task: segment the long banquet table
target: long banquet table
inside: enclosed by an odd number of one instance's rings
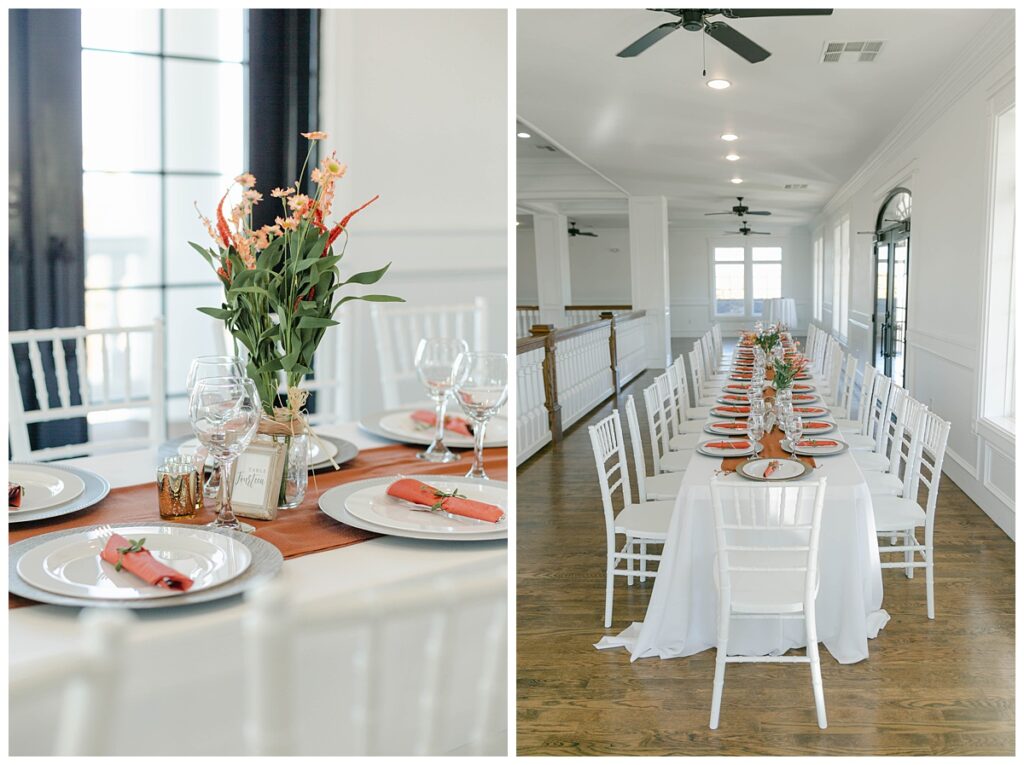
[[[688,464],[674,510],[645,618],[617,635],[601,638],[597,648],[625,647],[631,652],[631,661],[645,657],[671,658],[692,655],[717,645],[717,596],[713,574],[715,555],[714,521],[710,501],[710,481],[719,471],[723,460],[695,452]],[[849,451],[840,455],[816,458],[818,466],[806,480],[825,475],[827,483],[819,552],[820,586],[816,601],[817,634],[827,650],[840,663],[854,663],[868,658],[868,639],[876,637],[890,617],[882,608],[882,578],[870,492],[860,468]],[[804,621],[770,618],[732,620],[729,637],[730,653],[749,655],[781,655],[790,649],[805,646]],[[745,481],[733,472],[724,481]],[[820,393],[823,380],[812,381]]]
[[[109,712],[116,722],[113,755],[241,755],[246,668],[241,655],[241,619],[246,606],[241,598],[235,598],[190,606],[137,613],[122,658],[125,675],[119,706]],[[504,566],[508,557],[506,541],[464,543],[423,541],[388,536],[285,560],[281,575],[293,601],[300,603],[345,597],[368,588],[405,582],[412,584],[473,564]],[[344,753],[345,683],[332,680],[333,657],[345,656],[347,645],[325,639],[301,657],[300,671],[306,671],[302,699],[281,699],[298,710],[304,750]],[[78,609],[44,605],[9,609],[9,661],[11,666],[68,651],[76,637]],[[54,720],[61,701],[56,695],[41,695],[37,700],[9,708],[9,754],[22,755],[50,753]],[[456,667],[447,679],[443,730],[437,732],[438,751],[458,753],[464,750],[478,688],[473,666]],[[114,488],[154,481],[157,456],[153,449],[70,460],[66,462],[101,473]],[[394,753],[404,752],[416,721],[398,709],[382,723],[383,733]],[[317,427],[318,432],[352,441],[362,450],[395,445],[348,424]],[[401,642],[387,646],[396,658],[382,685],[402,690]],[[488,733],[487,754],[505,754],[507,733],[503,726]],[[472,638],[478,613],[461,614],[460,633]],[[420,641],[423,634],[411,628],[399,640]],[[468,469],[472,455],[469,451],[457,465]],[[90,525],[88,510],[78,515],[83,526]],[[494,717],[506,720],[504,707]],[[320,682],[308,682],[311,672]]]

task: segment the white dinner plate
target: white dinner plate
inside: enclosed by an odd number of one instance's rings
[[[749,405],[749,399],[746,395],[737,393],[728,393],[716,399],[718,403],[726,405]]]
[[[821,402],[819,395],[803,392],[795,392],[792,397],[792,403],[796,406],[806,406]]]
[[[799,478],[807,473],[809,469],[804,463],[796,459],[778,458],[759,458],[741,463],[736,469],[736,473],[747,479],[766,482],[787,481]],[[768,477],[764,477],[764,472],[771,461],[779,462],[779,468]]]
[[[17,573],[29,585],[58,595],[95,600],[137,600],[172,597],[186,592],[149,585],[127,571],[120,571],[99,557],[110,535],[108,527],[93,527],[71,535],[60,537],[27,551],[18,561]],[[211,588],[229,581],[245,572],[253,558],[247,546],[226,535],[195,526],[138,526],[117,528],[117,533],[128,539],[145,539],[144,545],[156,559],[193,579],[194,584],[186,593],[192,593]]]
[[[361,419],[360,426],[372,433],[386,438],[416,445],[429,445],[433,439],[433,426],[424,426],[411,419],[411,414],[418,408],[405,408],[398,410],[390,410],[369,415]],[[495,416],[488,423],[484,439],[484,448],[505,447],[508,441],[508,422],[505,417]],[[444,444],[451,448],[469,449],[474,447],[473,438],[446,431],[444,437]]]
[[[730,380],[741,382],[750,383],[753,375],[739,375],[734,373],[730,375]]]
[[[710,421],[704,426],[704,431],[711,434],[721,436],[746,436],[746,423],[715,421]],[[742,427],[733,428],[728,426],[742,424]]]
[[[830,433],[835,429],[835,423],[823,420],[804,420],[804,437],[815,437]]]
[[[330,459],[336,457],[338,450],[337,445],[326,439],[321,437],[320,442],[326,448],[322,449],[316,440],[308,438],[309,454],[308,463],[309,467],[318,467],[322,464],[328,463]],[[182,443],[178,448],[178,453],[182,456],[191,457],[199,446],[198,439],[192,438]],[[210,465],[215,463],[212,457],[207,460]]]
[[[697,451],[708,456],[717,457],[738,457],[748,455],[754,453],[755,451],[760,452],[763,447],[760,443],[756,444],[752,443],[749,439],[738,438],[734,441],[747,444],[742,448],[722,448],[710,446],[710,444],[715,443],[721,440],[729,441],[734,439],[718,439],[709,441],[702,443],[698,446]]]
[[[794,403],[793,409],[795,414],[797,414],[804,418],[811,417],[825,417],[829,415],[829,411],[827,408],[818,406],[806,406]]]
[[[849,446],[848,444],[837,439],[818,439],[837,442],[835,446],[799,446],[793,450],[789,439],[786,438],[781,440],[781,447],[788,452],[799,455],[814,456],[830,456],[843,453],[848,450]],[[805,435],[799,440],[802,442],[815,441],[814,437]]]
[[[506,514],[498,523],[492,523],[433,511],[417,510],[418,506],[387,494],[387,484],[364,488],[348,496],[345,502],[346,509],[353,515],[375,525],[392,529],[430,533],[457,534],[470,536],[508,529],[508,511],[507,490],[503,487],[485,485],[469,482],[456,477],[435,476],[428,479],[419,478],[425,483],[443,492],[457,491],[466,498],[488,503],[502,508]]]
[[[743,412],[732,412],[724,410],[721,406],[711,408],[710,414],[717,417],[730,418],[749,418],[749,406],[746,406],[747,411]],[[735,405],[739,407],[744,405]]]
[[[85,483],[78,475],[54,466],[41,464],[35,465],[9,464],[9,482],[21,485],[23,489],[20,508],[9,508],[9,514],[25,513],[53,507],[67,503],[82,494],[85,488]]]

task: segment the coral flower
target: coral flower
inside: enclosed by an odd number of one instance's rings
[[[310,140],[318,140],[325,139],[329,136],[326,132],[320,131],[313,131],[306,133],[301,133],[302,136]]]
[[[271,191],[272,197],[278,198],[282,198],[287,197],[295,193],[295,189],[290,187],[286,189],[282,189],[278,187]]]
[[[256,182],[255,176],[250,173],[244,173],[234,178],[235,182],[239,183],[244,189],[252,188]]]
[[[331,176],[335,177],[339,177],[343,176],[347,168],[344,164],[340,162],[332,155],[332,156],[326,158],[323,163],[324,171]]]
[[[298,222],[291,218],[285,219],[279,216],[275,218],[275,223],[284,230],[296,230],[298,226]]]
[[[252,203],[256,203],[261,202],[263,198],[262,194],[254,189],[251,189],[244,192],[244,197]]]
[[[299,194],[288,200],[288,205],[293,211],[304,210],[308,207],[311,201],[307,195]]]

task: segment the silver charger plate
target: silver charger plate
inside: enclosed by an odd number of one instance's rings
[[[751,445],[743,449],[737,449],[726,452],[711,449],[706,447],[706,443],[713,443],[720,439],[712,439],[707,442],[699,444],[696,451],[706,456],[718,458],[724,458],[748,456],[754,453],[759,453],[763,450],[763,446],[760,442]],[[745,439],[736,439],[740,441]]]
[[[381,419],[386,416],[407,409],[411,411],[412,407],[401,407],[397,409],[380,411],[366,415],[360,419],[359,426],[366,431],[389,441],[418,445],[429,446],[433,439],[431,435],[399,434],[381,426]],[[503,441],[496,440],[492,442],[485,432],[485,448],[507,448],[507,439]],[[456,442],[450,443],[445,438],[445,444],[452,450],[473,448],[471,443],[464,445]],[[451,414],[451,404],[449,404],[449,414]]]
[[[769,458],[765,457],[742,463],[736,469],[736,473],[746,479],[755,481],[773,483],[797,480],[805,476],[811,470],[808,466],[799,460],[791,458]],[[773,459],[783,463],[786,470],[791,475],[782,475],[778,478],[774,477],[764,478],[763,473],[767,462]]]
[[[85,487],[81,494],[66,503],[33,511],[27,511],[8,514],[8,524],[31,522],[66,515],[84,510],[96,504],[106,497],[110,490],[109,482],[101,476],[91,471],[57,462],[51,465],[78,476],[84,482]],[[21,462],[11,462],[15,465],[33,466],[41,463]]]
[[[845,442],[834,439],[823,438],[822,440],[829,440],[838,441],[839,447],[818,447],[821,449],[827,449],[827,451],[822,451],[810,450],[806,447],[793,449],[788,438],[784,438],[780,443],[781,448],[788,452],[801,456],[818,457],[835,456],[844,453],[849,450],[849,444]],[[815,437],[805,434],[800,440],[804,440]]]
[[[334,445],[338,450],[334,460],[339,466],[355,458],[359,452],[358,446],[346,440],[317,433],[318,438]],[[158,461],[161,463],[169,457],[177,456],[179,447],[194,436],[183,436],[163,442],[158,449]],[[326,469],[333,470],[333,466],[329,460],[309,467],[310,472],[319,472]]]
[[[9,593],[47,604],[74,607],[148,609],[180,607],[222,599],[240,594],[257,583],[273,577],[279,572],[283,563],[283,556],[274,545],[250,534],[226,530],[220,531],[246,546],[252,555],[252,562],[244,573],[220,585],[196,592],[187,592],[174,597],[143,600],[101,600],[58,595],[36,588],[22,580],[17,571],[18,561],[25,552],[60,537],[79,534],[88,527],[78,527],[32,537],[9,546]],[[115,524],[108,526],[113,530],[138,526],[138,522]],[[145,525],[177,527],[181,524],[165,523],[154,523]]]
[[[371,486],[389,484],[398,479],[396,475],[362,480],[339,485],[321,494],[318,507],[328,516],[344,524],[383,535],[435,541],[481,542],[507,539],[507,528],[497,531],[470,535],[464,534],[438,535],[380,526],[352,515],[345,506],[347,498],[355,492]],[[507,488],[507,482],[460,477],[464,481]],[[427,482],[452,476],[434,475],[410,475],[404,477],[417,479]]]

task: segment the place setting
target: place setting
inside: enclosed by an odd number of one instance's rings
[[[8,467],[9,502],[8,524],[18,524],[58,517],[86,510],[104,499],[110,491],[109,482],[97,473],[80,467],[58,464],[11,462]]]

